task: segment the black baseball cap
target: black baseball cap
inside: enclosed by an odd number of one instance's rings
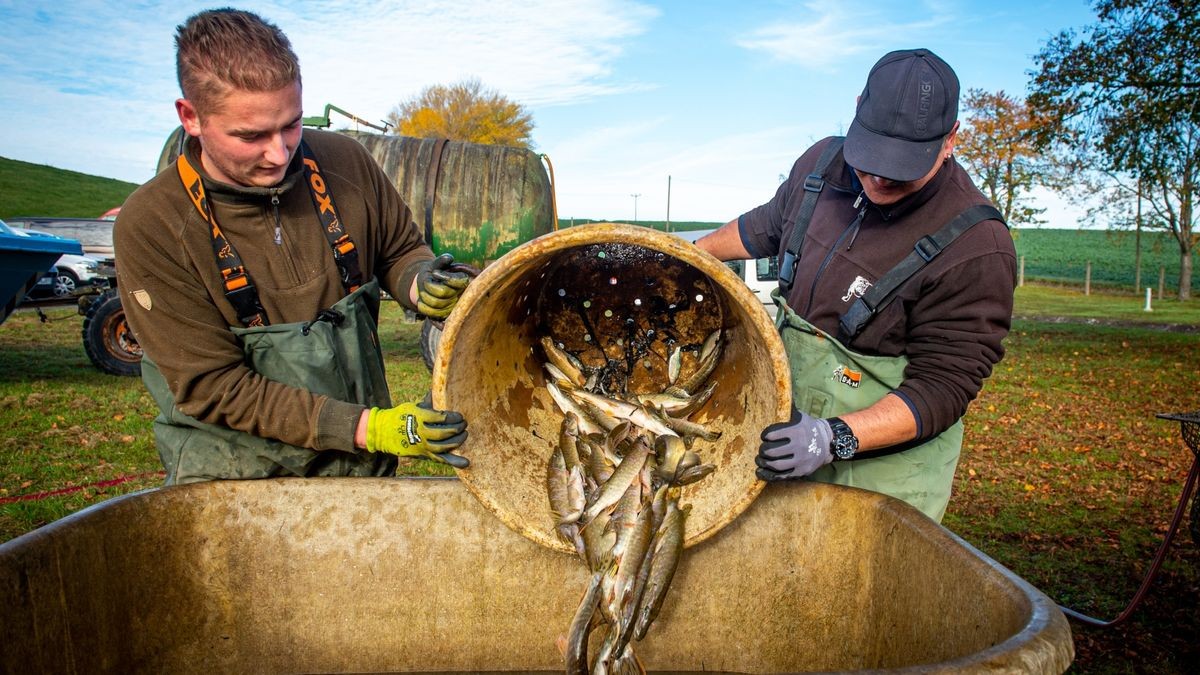
[[[847,163],[860,171],[898,181],[914,181],[929,172],[939,158],[942,142],[957,121],[959,90],[959,82],[952,68],[928,49],[895,50],[881,58],[872,68],[858,103],[855,117],[847,133],[844,145],[844,156]]]

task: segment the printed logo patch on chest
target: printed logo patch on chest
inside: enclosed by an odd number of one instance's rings
[[[856,276],[855,280],[851,283],[846,293],[842,298],[842,302],[848,302],[853,298],[858,297],[862,297],[872,285],[870,281],[861,276]]]
[[[833,372],[833,376],[834,380],[852,388],[859,388],[861,381],[862,373],[851,369],[841,363]]]

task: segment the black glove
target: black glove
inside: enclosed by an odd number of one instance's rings
[[[793,408],[791,418],[788,422],[772,424],[762,431],[759,452],[755,460],[757,466],[756,475],[760,480],[771,481],[799,478],[810,475],[818,469],[833,461],[831,445],[833,433],[828,420],[813,417]]]
[[[449,271],[454,262],[453,256],[449,254],[442,254],[428,263],[416,276],[416,283],[418,296],[417,311],[428,318],[440,320],[447,318],[463,291],[470,284],[471,276],[465,271]]]

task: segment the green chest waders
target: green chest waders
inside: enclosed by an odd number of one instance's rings
[[[387,408],[391,406],[373,312],[379,302],[379,285],[373,280],[346,296],[314,321],[245,328],[230,327],[242,342],[247,366],[265,378],[344,401]],[[144,382],[161,410],[153,426],[159,453],[167,473],[167,485],[218,479],[247,479],[286,476],[385,476],[394,474],[398,459],[386,453],[315,451],[219,426],[203,423],[179,411],[161,373],[148,358],[143,360],[142,372]],[[294,420],[297,425],[307,425],[309,420]]]
[[[898,387],[902,381],[907,361],[905,357],[868,356],[853,352],[794,313],[775,289],[772,296],[778,308],[776,323],[788,354],[792,381],[793,403],[797,409],[818,417],[836,416],[867,407]],[[810,480],[862,488],[886,494],[905,501],[935,520],[940,521],[948,503],[963,436],[962,420],[960,420],[939,435],[921,444],[893,454],[832,462],[810,476]]]

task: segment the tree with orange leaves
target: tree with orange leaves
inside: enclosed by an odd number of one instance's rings
[[[965,122],[959,133],[955,148],[955,154],[984,193],[1002,213],[1010,226],[1040,224],[1044,221],[1038,217],[1045,210],[1030,204],[1030,193],[1035,186],[1050,184],[1053,166],[1036,147],[1031,134],[1039,125],[1037,117],[1026,103],[1001,91],[994,93],[971,88],[964,101]]]
[[[521,106],[495,91],[487,89],[477,79],[470,79],[451,85],[434,85],[426,88],[418,95],[398,105],[387,117],[397,134],[422,138],[439,138],[483,144],[529,148],[533,146],[531,135],[534,126],[531,115]]]

